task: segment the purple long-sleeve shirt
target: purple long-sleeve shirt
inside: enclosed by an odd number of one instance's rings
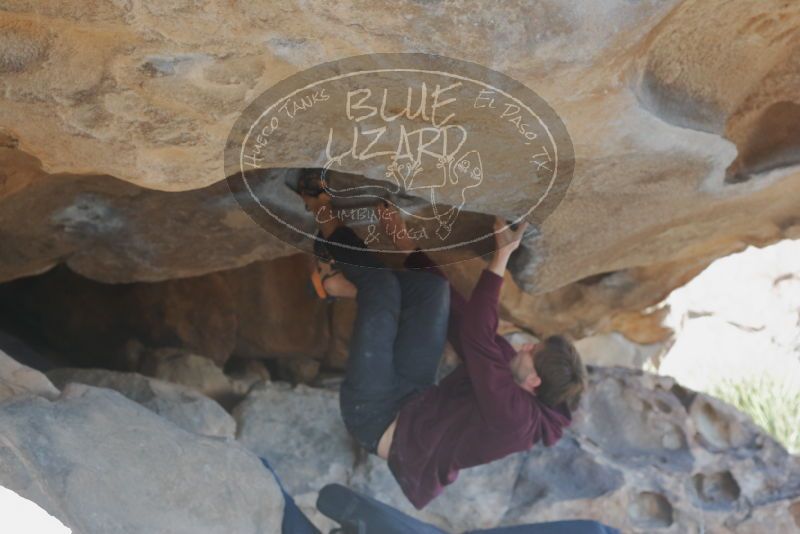
[[[456,480],[459,470],[491,462],[515,452],[527,450],[540,440],[547,446],[551,446],[561,437],[563,428],[571,423],[571,414],[565,405],[551,408],[523,389],[514,381],[509,364],[516,352],[508,341],[496,333],[498,324],[498,300],[503,278],[486,269],[482,272],[468,302],[451,286],[451,306],[448,339],[464,362],[437,385],[432,386],[410,399],[400,410],[388,459],[389,467],[407,498],[417,509],[421,509],[442,492],[443,488]],[[417,250],[406,259],[406,267],[424,268],[445,276],[425,254]]]

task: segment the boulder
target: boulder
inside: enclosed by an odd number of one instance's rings
[[[13,359],[22,364],[39,370],[45,372],[54,367],[55,362],[49,358],[54,354],[43,354],[40,347],[38,350],[18,337],[5,330],[0,330],[0,350],[8,354],[13,354]]]
[[[301,356],[293,358],[280,362],[281,375],[284,379],[288,379],[293,383],[310,384],[314,383],[319,374],[320,368],[320,362],[311,358]]]
[[[245,394],[256,384],[260,382],[269,382],[271,379],[271,373],[262,360],[239,358],[233,358],[226,363],[225,370],[226,375],[230,378],[234,386],[234,390]]]
[[[193,533],[249,533],[280,532],[284,501],[274,478],[261,464],[257,457],[237,444],[188,432],[114,391],[71,383],[57,400],[51,402],[40,397],[18,398],[0,405],[0,484],[39,505],[75,532],[94,534],[148,532]]]
[[[137,373],[126,373],[100,369],[59,368],[48,372],[46,376],[61,388],[72,382],[103,388],[111,389],[142,405],[187,431],[203,435],[224,438],[234,438],[236,425],[232,417],[216,402],[191,388],[144,376]]]
[[[238,390],[236,385],[212,360],[181,348],[161,348],[157,349],[146,349],[139,359],[139,371],[144,375],[190,388],[227,406],[234,402],[237,397],[246,391]]]
[[[0,402],[19,395],[36,395],[51,399],[59,396],[59,391],[43,373],[19,363],[4,352],[0,350]]]
[[[0,254],[0,280],[5,281],[44,272],[59,263],[65,262],[72,270],[94,280],[109,283],[147,281],[152,282],[203,275],[214,271],[240,267],[255,261],[293,254],[296,250],[267,234],[242,211],[225,183],[183,194],[175,194],[145,189],[110,176],[50,174],[43,172],[37,159],[20,150],[7,148],[0,143],[0,223],[5,244]],[[26,221],[24,232],[15,222]]]
[[[565,198],[513,264],[514,278],[522,292],[538,299],[510,298],[504,306],[517,322],[543,334],[569,329],[578,337],[611,328],[602,323],[617,312],[637,314],[695,275],[713,259],[753,244],[764,245],[796,234],[798,225],[798,125],[800,56],[794,30],[800,18],[796,3],[779,0],[668,0],[661,2],[541,2],[534,8],[521,0],[466,9],[446,3],[404,5],[401,18],[393,2],[372,2],[368,8],[350,1],[308,10],[292,1],[285,8],[220,6],[211,22],[204,8],[188,4],[177,11],[145,4],[49,4],[45,10],[37,0],[19,0],[0,15],[0,67],[6,86],[0,101],[0,281],[40,273],[61,261],[86,277],[109,282],[155,281],[203,274],[293,254],[295,249],[265,233],[240,209],[227,188],[222,153],[228,135],[242,109],[267,87],[316,64],[341,57],[376,52],[430,52],[488,65],[536,91],[563,120],[575,146],[575,174]],[[511,200],[530,204],[524,184],[528,169],[521,167],[512,189],[523,193],[510,200],[508,188],[490,187],[465,208],[477,215],[508,214]],[[288,137],[274,166],[292,168],[316,164],[303,135]],[[638,343],[653,343],[659,332],[624,318],[615,330],[630,329]],[[450,31],[454,9],[467,16],[470,32]],[[356,173],[376,172],[355,160],[345,170]],[[287,198],[285,209],[303,213],[298,198]]]
[[[291,491],[300,496],[301,505],[312,515],[316,492],[329,481],[345,484],[454,533],[476,528],[575,518],[594,519],[634,534],[702,532],[782,532],[795,521],[800,493],[800,457],[793,456],[744,415],[712,397],[682,388],[671,378],[620,367],[589,367],[590,386],[565,436],[551,448],[537,445],[528,452],[512,455],[479,468],[463,470],[454,484],[422,511],[416,511],[406,500],[383,460],[359,450],[347,434],[338,412],[337,393],[275,383],[257,387],[235,411],[241,443],[259,454],[267,454]]]
[[[332,391],[312,388],[300,385],[293,389],[285,383],[266,383],[257,385],[233,411],[233,415],[237,422],[237,441],[260,456],[267,458],[278,474],[287,489],[304,512],[316,521],[321,521],[322,517],[315,507],[317,492],[327,483],[338,483],[347,485],[351,482],[352,472],[359,456],[363,456],[345,428],[339,414],[338,394]]]
[[[587,337],[576,341],[575,346],[585,363],[603,366],[622,366],[639,369],[643,368],[647,364],[653,364],[666,349],[664,343],[639,344],[628,339],[618,332],[611,332]]]

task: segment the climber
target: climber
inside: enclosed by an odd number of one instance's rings
[[[406,254],[403,270],[392,270],[342,221],[332,216],[331,199],[313,175],[305,174],[296,189],[320,226],[319,236],[327,241],[317,252],[330,254],[328,270],[323,281],[327,292],[355,297],[358,309],[350,344],[346,375],[340,389],[340,408],[347,429],[364,449],[388,461],[389,468],[410,502],[420,510],[456,479],[459,469],[480,465],[531,447],[540,440],[550,447],[560,438],[585,387],[585,369],[574,346],[563,336],[552,336],[537,344],[527,344],[517,351],[497,332],[499,295],[508,258],[519,245],[527,223],[512,231],[500,218],[495,221],[496,249],[488,266],[482,272],[468,302],[449,284],[445,275],[410,239],[396,238],[395,247]],[[464,363],[435,385],[438,364],[448,339]],[[404,225],[402,218],[385,204],[377,209],[381,220],[396,227]]]

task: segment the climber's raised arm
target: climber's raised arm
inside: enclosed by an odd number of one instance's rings
[[[518,248],[524,232],[528,226],[529,222],[523,222],[516,230],[512,230],[508,224],[502,219],[496,216],[494,226],[496,249],[490,262],[488,269],[499,276],[503,277],[511,254]]]

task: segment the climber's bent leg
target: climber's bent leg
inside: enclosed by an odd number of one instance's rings
[[[405,393],[395,371],[393,347],[397,333],[401,307],[401,294],[399,282],[392,270],[385,268],[376,254],[367,248],[350,228],[342,225],[327,238],[334,243],[326,246],[338,267],[357,288],[357,313],[350,342],[346,374],[340,389],[340,405],[345,425],[356,440],[369,452],[375,453],[380,437],[395,417],[398,407],[398,401]]]
[[[394,344],[394,362],[398,375],[409,381],[418,389],[423,389],[435,383],[437,369],[446,344],[449,315],[450,297],[450,287],[446,278],[437,274],[420,270],[407,270],[396,273],[401,289],[401,311],[397,337]]]

